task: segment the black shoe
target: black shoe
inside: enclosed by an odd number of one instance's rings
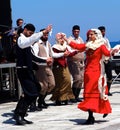
[[[75,99],[70,99],[69,101],[73,103],[77,103],[77,100]]]
[[[68,105],[69,104],[68,100],[65,100],[61,102],[65,105]]]
[[[27,119],[23,119],[23,122],[24,120],[26,124],[33,124],[33,122],[31,121],[25,120]]]
[[[25,116],[26,118],[28,115],[28,113],[26,113]]]
[[[40,107],[37,107],[37,111],[42,111],[42,107],[38,106]]]
[[[39,108],[38,106],[37,111],[42,111],[42,108]]]
[[[25,125],[26,124],[26,120],[25,122],[24,120],[20,115],[16,114],[15,113],[14,117],[13,117],[16,122],[16,125]]]
[[[30,107],[29,112],[34,112],[38,109],[36,108],[31,108]]]
[[[38,102],[37,111],[42,111],[43,107],[42,109],[42,104],[39,104]]]
[[[43,110],[44,109],[47,109],[49,107],[47,106],[42,105]]]
[[[83,125],[93,125],[95,121],[94,117],[89,117]]]
[[[80,98],[76,98],[77,103],[78,102],[82,102],[82,101]]]
[[[48,107],[47,103],[46,105],[44,104],[45,105],[41,104],[38,104],[37,110],[38,108],[40,112],[42,109],[47,109]]]
[[[43,108],[48,108],[49,105],[47,103],[43,102],[42,107]]]
[[[37,109],[37,107],[33,105],[30,105],[29,110],[29,112],[35,112]]]
[[[103,118],[104,118],[109,114],[103,114]]]
[[[109,91],[108,96],[112,96],[112,92],[111,94]]]
[[[55,105],[59,106],[62,105],[61,101],[58,101],[58,99],[55,103]]]
[[[45,106],[49,106],[47,103],[43,102],[44,107]]]
[[[29,108],[30,112],[33,112],[37,110],[36,101],[35,99],[30,105]]]

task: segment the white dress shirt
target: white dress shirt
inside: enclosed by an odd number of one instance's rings
[[[29,37],[27,37],[22,33],[21,33],[19,38],[18,39],[18,46],[21,48],[26,48],[30,46],[35,42],[39,40],[41,36],[42,37],[43,36],[43,32],[37,32],[39,33],[35,33]]]

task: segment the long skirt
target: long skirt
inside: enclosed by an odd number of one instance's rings
[[[72,91],[71,86],[71,79],[70,74],[68,68],[69,67],[55,67],[53,68],[53,72],[55,79],[55,86],[51,99],[53,101],[63,101],[73,99],[75,98]]]

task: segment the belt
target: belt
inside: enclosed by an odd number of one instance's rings
[[[16,67],[17,69],[22,68],[29,68],[26,66],[18,66]]]

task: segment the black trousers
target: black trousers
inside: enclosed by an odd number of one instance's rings
[[[20,100],[19,100],[15,110],[15,114],[17,114],[23,117],[24,117],[27,111],[29,105],[35,100],[36,100],[36,99],[39,94],[40,88],[41,88],[39,83],[37,81],[34,75],[33,71],[26,68],[21,68],[17,69],[17,75],[21,85],[22,89],[23,89],[24,97],[20,97]]]
[[[107,78],[108,81],[112,80],[112,70],[111,63],[108,59],[108,63],[105,63],[105,71]]]

